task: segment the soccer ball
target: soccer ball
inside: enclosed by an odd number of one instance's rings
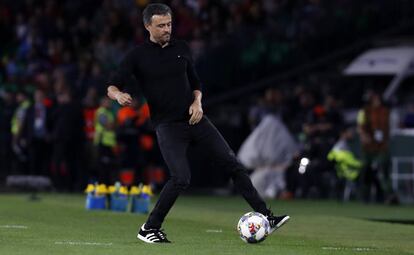
[[[269,232],[270,225],[267,219],[264,215],[257,212],[250,212],[243,215],[240,219],[237,226],[238,231],[242,240],[248,243],[256,243],[264,241],[267,236]]]

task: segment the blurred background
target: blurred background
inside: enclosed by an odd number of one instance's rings
[[[186,40],[190,45],[203,86],[205,112],[222,133],[241,161],[250,170],[252,180],[262,196],[271,199],[319,198],[396,204],[414,203],[414,80],[411,76],[414,70],[414,2],[410,0],[336,0],[175,0],[163,1],[173,9],[173,37]],[[60,192],[80,192],[90,183],[113,183],[118,180],[127,185],[139,183],[152,184],[155,190],[160,190],[167,178],[168,172],[160,154],[150,121],[148,106],[138,89],[130,89],[135,101],[131,107],[121,107],[106,98],[106,81],[127,51],[135,45],[143,42],[148,35],[143,26],[141,12],[149,1],[145,0],[43,0],[1,0],[0,5],[0,183],[0,192],[39,188],[34,177],[41,177],[47,189]],[[214,166],[214,160],[203,157],[196,146],[188,151],[193,171],[190,191],[224,194],[233,193],[229,175]]]

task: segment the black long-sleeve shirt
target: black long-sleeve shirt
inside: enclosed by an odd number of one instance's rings
[[[161,123],[188,120],[190,116],[188,112],[189,108],[193,101],[193,90],[201,90],[200,81],[196,72],[189,47],[184,41],[172,40],[164,49],[160,45],[148,40],[146,42],[134,48],[124,57],[116,74],[110,80],[108,85],[114,85],[121,88],[125,85],[128,79],[133,75],[136,79],[141,90],[148,103],[153,124],[157,125]]]

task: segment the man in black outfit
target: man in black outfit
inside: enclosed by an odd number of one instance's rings
[[[202,95],[200,82],[195,70],[189,47],[185,42],[171,39],[172,12],[170,8],[163,4],[149,4],[143,12],[143,19],[145,27],[149,32],[150,36],[149,40],[131,50],[124,58],[117,73],[111,80],[108,89],[108,96],[122,105],[131,105],[132,99],[130,95],[119,90],[118,86],[126,83],[132,75],[136,78],[149,105],[151,112],[151,119],[154,125],[162,155],[169,169],[171,177],[164,187],[156,204],[147,221],[140,229],[137,237],[141,240],[148,243],[169,243],[165,233],[160,229],[164,219],[182,190],[186,189],[190,182],[190,170],[187,158],[187,151],[189,144],[194,142],[200,145],[211,158],[223,169],[230,172],[234,185],[254,210],[267,216],[271,227],[270,232],[272,232],[289,220],[289,215],[274,216],[260,197],[250,181],[245,169],[236,158],[234,153],[214,126],[203,114],[201,101]]]

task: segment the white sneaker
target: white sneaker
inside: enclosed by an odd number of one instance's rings
[[[273,233],[276,230],[282,226],[287,222],[289,221],[290,217],[291,216],[286,215],[278,216],[274,216],[271,214],[267,216],[268,222],[269,220],[270,227],[269,234]]]
[[[147,243],[172,243],[166,238],[166,234],[160,229],[145,229],[145,224],[143,224],[137,236],[137,238]]]

